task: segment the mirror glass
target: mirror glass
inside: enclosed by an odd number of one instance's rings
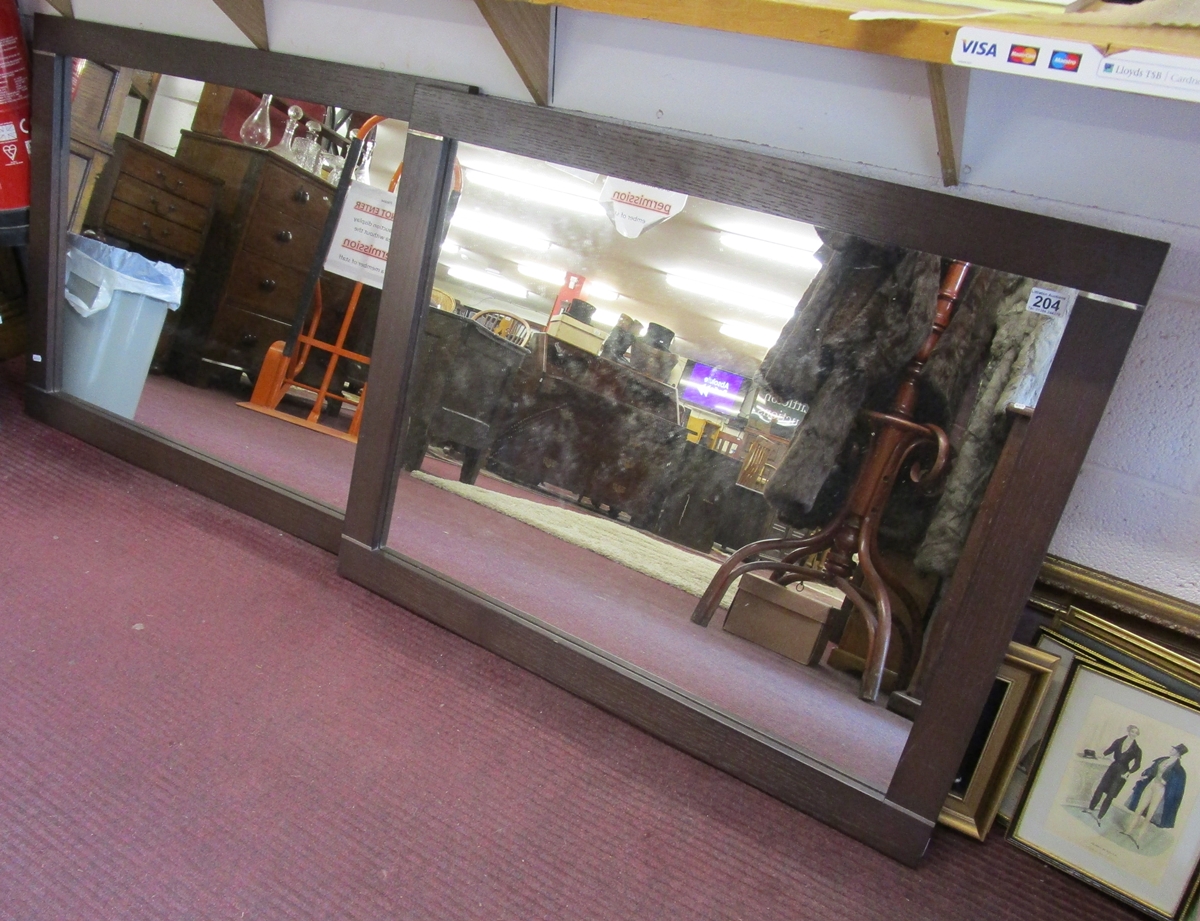
[[[370,132],[357,168],[346,163],[351,136],[371,114],[77,59],[72,78],[67,299],[64,321],[64,390],[187,445],[340,509],[346,504],[362,395],[366,385],[387,240],[384,222],[389,185],[402,160],[406,125],[387,121]],[[342,177],[355,179],[351,203],[364,198],[380,205],[347,233],[356,248],[323,247],[326,225],[339,219],[334,197]]]
[[[462,143],[432,296],[425,316],[388,546],[596,648],[785,744],[880,789],[886,789],[911,724],[886,708],[889,693],[914,681],[924,634],[949,583],[1015,416],[1034,407],[1075,297],[1066,289],[720,203]],[[712,581],[740,547],[775,540],[733,560],[763,564],[727,587]]]

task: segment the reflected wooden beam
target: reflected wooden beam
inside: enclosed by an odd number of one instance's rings
[[[961,177],[961,162],[964,133],[969,72],[964,68],[928,62],[926,66],[937,148],[941,170],[943,185],[949,187],[957,185]]]
[[[536,5],[516,0],[475,0],[477,6],[536,103],[543,106],[549,105],[552,91],[552,51],[555,10],[554,5]]]
[[[226,15],[259,49],[268,50],[268,34],[264,4],[264,0],[213,0]]]
[[[72,0],[46,0],[61,16],[68,18],[74,18],[73,4]]]

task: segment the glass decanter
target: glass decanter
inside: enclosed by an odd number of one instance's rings
[[[289,160],[295,160],[294,142],[295,133],[304,115],[303,109],[296,105],[292,105],[287,109],[288,119],[282,138],[277,146],[276,151]]]
[[[301,148],[295,160],[302,168],[309,172],[315,173],[318,168],[321,153],[320,140],[321,124],[314,119],[306,123],[307,136],[294,142],[294,147]]]
[[[240,130],[240,138],[245,145],[261,148],[267,148],[270,144],[271,135],[270,110],[273,98],[272,94],[266,94],[261,97],[259,105],[243,124]]]
[[[338,185],[344,168],[345,158],[330,151],[322,151],[319,158],[316,174],[332,185]]]

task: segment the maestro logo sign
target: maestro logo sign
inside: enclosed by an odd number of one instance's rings
[[[1049,62],[1049,67],[1054,70],[1069,72],[1078,72],[1082,60],[1080,54],[1057,50],[1052,53]]]

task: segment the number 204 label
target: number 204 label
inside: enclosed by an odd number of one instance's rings
[[[1053,317],[1063,316],[1069,309],[1074,298],[1066,294],[1037,287],[1033,287],[1030,293],[1026,308],[1026,310]]]

